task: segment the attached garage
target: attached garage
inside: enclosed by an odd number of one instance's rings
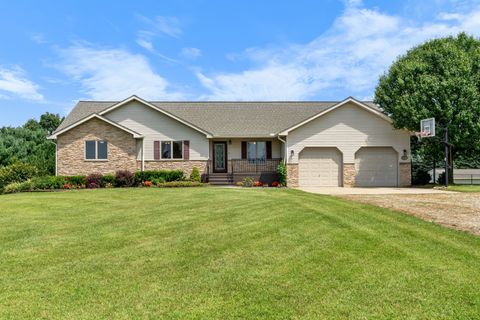
[[[337,148],[321,147],[307,147],[300,152],[299,157],[299,185],[302,187],[342,186],[342,154]]]
[[[362,147],[355,153],[355,167],[356,171],[355,186],[362,187],[394,187],[398,186],[398,153],[391,147]]]

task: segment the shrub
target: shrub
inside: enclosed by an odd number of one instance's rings
[[[106,184],[114,185],[115,183],[115,176],[111,174],[108,174],[103,176],[103,185],[108,185]]]
[[[252,178],[248,177],[247,177],[243,179],[243,186],[246,187],[253,187],[254,185],[254,180]]]
[[[442,185],[445,184],[445,172],[443,172],[438,175],[437,183]]]
[[[166,188],[185,187],[201,187],[206,185],[199,182],[189,181],[173,181],[169,182],[161,183],[157,184],[157,187],[162,188]]]
[[[282,185],[285,186],[287,185],[287,169],[286,165],[284,161],[282,161],[277,167],[278,182]]]
[[[275,181],[271,183],[271,186],[274,187],[279,187],[280,186],[279,182]]]
[[[236,186],[244,186],[244,183],[242,181],[238,181],[237,183],[236,181]]]
[[[130,187],[134,185],[135,183],[135,175],[129,171],[127,170],[120,170],[116,172],[115,177],[115,186],[118,187]]]
[[[152,182],[154,185],[158,185],[160,183],[164,183],[166,182],[164,178],[154,178],[153,180],[152,178]]]
[[[37,168],[29,164],[19,163],[15,164],[0,168],[0,191],[4,187],[14,182],[22,182],[37,176],[38,172]]]
[[[31,179],[31,190],[46,190],[61,189],[64,187],[65,183],[65,179],[64,177],[56,176],[44,176],[42,177],[38,177]]]
[[[64,178],[67,184],[70,184],[72,188],[80,188],[85,187],[86,183],[86,176],[65,176]]]
[[[145,181],[152,181],[155,179],[165,179],[163,180],[167,182],[174,181],[179,181],[184,180],[184,172],[181,170],[151,170],[147,171],[139,171],[135,173],[135,179],[138,184],[140,184],[144,182]]]
[[[424,185],[429,183],[431,179],[431,176],[426,169],[424,169],[419,167],[415,169],[412,174],[412,184],[415,185]]]
[[[4,189],[4,193],[14,193],[21,192],[30,191],[32,186],[31,183],[32,182],[28,180],[26,181],[20,182],[16,182],[8,184]]]
[[[99,173],[91,173],[93,174],[89,174],[86,178],[86,187],[91,189],[100,188],[103,186],[103,175]]]
[[[201,182],[201,177],[199,169],[197,167],[193,167],[190,177],[190,180],[196,182]]]
[[[145,181],[144,180],[143,186],[146,187],[151,187],[153,185],[152,181],[147,181],[149,180]]]

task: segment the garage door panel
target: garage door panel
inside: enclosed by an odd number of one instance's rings
[[[334,186],[341,186],[341,177],[342,157],[340,151],[334,148],[306,148],[299,154],[299,185],[305,187]]]
[[[363,187],[394,187],[398,185],[398,156],[396,151],[390,147],[384,147],[380,148],[374,147],[363,147],[355,154],[355,164],[356,174],[355,185]]]

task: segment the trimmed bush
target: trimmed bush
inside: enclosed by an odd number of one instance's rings
[[[37,168],[29,164],[19,163],[15,164],[0,168],[0,190],[9,184],[16,182],[22,182],[37,176],[38,172]]]
[[[108,185],[106,184],[115,185],[115,176],[111,174],[108,174],[103,176],[103,185]]]
[[[135,173],[135,179],[138,184],[141,184],[145,181],[153,181],[156,179],[162,179],[166,182],[176,181],[180,181],[184,180],[184,172],[181,170],[150,170],[146,171],[139,171]]]
[[[186,187],[199,187],[206,186],[206,184],[203,184],[199,182],[189,181],[173,181],[169,182],[161,183],[157,184],[157,187],[162,188],[167,188]]]
[[[116,172],[115,177],[115,186],[118,187],[130,187],[134,185],[135,183],[135,175],[129,171],[127,170],[120,170]]]
[[[103,175],[99,173],[91,173],[93,174],[89,174],[86,178],[86,187],[92,189],[99,188],[103,187]]]
[[[4,193],[13,193],[30,191],[32,188],[32,186],[31,181],[27,180],[27,181],[20,182],[16,182],[8,184],[4,189]]]
[[[192,171],[190,175],[190,181],[199,182],[201,182],[201,177],[199,169],[197,167],[193,167]]]
[[[277,167],[278,182],[283,186],[286,186],[287,184],[287,169],[286,165],[284,161],[282,161]]]
[[[86,186],[86,176],[65,176],[64,178],[66,183],[71,185],[73,187],[77,188],[81,188]]]
[[[425,185],[429,183],[430,183],[431,177],[431,176],[428,171],[422,168],[417,168],[413,171],[412,176],[412,184],[415,185]]]
[[[43,177],[38,177],[31,179],[31,190],[46,190],[61,189],[64,187],[65,183],[65,179],[64,177],[56,176],[45,176]]]
[[[155,185],[158,185],[160,183],[164,183],[166,182],[164,178],[154,178],[156,179],[152,179],[152,183]]]

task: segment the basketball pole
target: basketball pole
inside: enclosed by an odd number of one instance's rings
[[[444,127],[445,131],[445,137],[444,135],[445,142],[444,140],[445,146],[445,187],[449,188],[448,187],[449,181],[449,176],[448,171],[449,173],[449,154],[448,135],[448,127],[446,126]]]

